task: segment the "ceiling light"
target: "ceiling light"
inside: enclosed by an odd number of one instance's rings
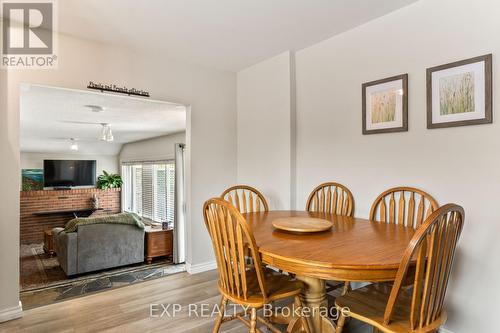
[[[74,138],[71,138],[70,141],[71,141],[70,150],[74,151],[78,151],[79,149],[79,147]]]
[[[110,125],[106,123],[101,123],[102,127],[101,134],[99,138],[101,141],[105,141],[110,142],[114,141],[113,133],[112,132],[111,127]]]
[[[111,128],[112,127],[108,126],[108,129],[106,137],[106,141],[110,142],[113,141],[114,141],[114,139]]]
[[[106,109],[104,107],[97,105],[84,105],[85,107],[90,108],[92,112],[102,112]]]

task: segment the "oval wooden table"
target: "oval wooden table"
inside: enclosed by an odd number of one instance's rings
[[[341,216],[323,213],[313,213],[301,211],[271,211],[266,212],[242,214],[252,229],[263,262],[284,271],[296,274],[297,278],[304,282],[305,288],[301,296],[303,300],[311,309],[315,315],[310,318],[310,325],[314,332],[334,332],[335,328],[331,321],[321,316],[321,311],[327,307],[325,280],[369,282],[394,280],[402,257],[414,233],[414,229],[399,225],[375,222],[364,219]],[[328,231],[318,233],[300,234],[278,230],[273,227],[273,220],[294,217],[304,217],[328,219],[334,226]]]

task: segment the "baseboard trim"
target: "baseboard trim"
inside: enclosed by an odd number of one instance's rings
[[[447,329],[443,328],[439,328],[439,333],[453,333],[453,332]]]
[[[207,262],[193,265],[189,263],[186,263],[186,269],[189,274],[196,274],[216,269],[217,265],[215,261],[209,261],[211,262]]]
[[[0,323],[8,321],[22,317],[22,304],[19,300],[19,302],[18,306],[5,309],[0,311]]]

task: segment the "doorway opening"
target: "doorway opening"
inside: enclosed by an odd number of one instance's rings
[[[165,276],[185,270],[185,192],[186,176],[184,154],[186,142],[186,106],[180,104],[113,94],[30,84],[22,84],[20,105],[21,124],[20,254],[20,296],[24,310],[96,292]]]

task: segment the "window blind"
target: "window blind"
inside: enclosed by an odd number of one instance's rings
[[[167,222],[173,224],[175,217],[175,165],[173,161],[157,161],[153,162],[142,162],[126,163],[122,164],[122,171],[124,183],[123,188],[124,193],[123,200],[125,201],[123,206],[126,211],[133,212],[145,218],[158,222]]]
[[[153,169],[152,165],[148,164],[144,164],[142,167],[142,216],[152,220],[154,220],[154,211],[153,206],[154,194],[153,173]]]

